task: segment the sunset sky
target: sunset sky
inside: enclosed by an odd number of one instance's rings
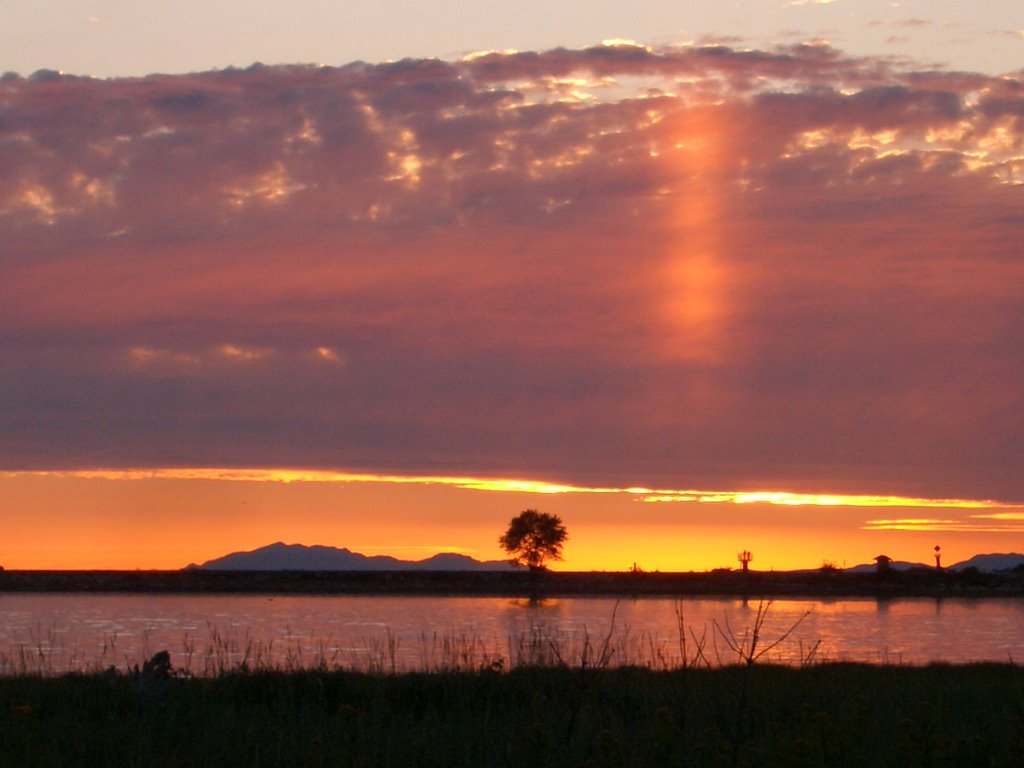
[[[753,551],[755,569],[867,563],[876,554],[929,563],[937,543],[947,564],[981,552],[1024,551],[1024,5],[1007,2],[830,0],[605,4],[418,3],[228,2],[11,1],[0,26],[0,220],[0,564],[7,568],[173,568],[281,540],[419,559],[443,550],[499,559],[498,537],[511,516],[528,507],[561,515],[570,533],[561,570],[695,570],[734,565],[740,549]]]

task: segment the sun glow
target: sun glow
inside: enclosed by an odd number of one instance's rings
[[[558,570],[652,570],[673,571],[736,567],[736,553],[746,548],[755,553],[758,570],[816,567],[823,560],[846,564],[868,562],[883,546],[888,555],[914,561],[925,537],[928,556],[937,534],[950,559],[1007,548],[1006,537],[1024,531],[1024,506],[985,500],[925,499],[879,496],[805,495],[777,492],[670,490],[637,486],[592,486],[516,478],[399,474],[272,468],[151,468],[0,472],[0,491],[8,508],[26,523],[13,526],[2,553],[5,569],[179,568],[236,551],[255,549],[274,541],[345,546],[366,554],[459,551],[483,560],[502,558],[496,533],[515,509],[538,508],[560,515],[570,529],[571,541]],[[866,507],[895,507],[891,520],[867,520]]]
[[[680,126],[672,158],[677,177],[677,188],[673,225],[677,235],[668,259],[665,285],[669,291],[666,304],[669,332],[670,355],[675,358],[713,364],[731,353],[723,337],[723,323],[728,308],[727,291],[728,275],[722,252],[722,223],[725,216],[722,170],[724,148],[721,141],[722,118],[713,105],[693,110]]]

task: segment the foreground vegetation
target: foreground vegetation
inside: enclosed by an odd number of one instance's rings
[[[180,677],[160,665],[130,672],[0,678],[0,766],[112,765],[153,766],[560,766],[915,766],[1019,766],[1024,749],[1024,668],[1007,664],[919,667],[821,664],[799,668],[752,664],[657,671],[637,668],[533,667],[393,675],[325,670],[236,670],[211,678]]]

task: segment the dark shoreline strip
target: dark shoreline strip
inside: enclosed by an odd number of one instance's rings
[[[176,571],[0,571],[0,593],[31,592],[217,593],[487,596],[533,597],[584,595],[654,596],[693,595],[755,597],[970,597],[1024,597],[1024,573],[1012,572],[997,574],[970,573],[958,574],[928,570],[884,573],[752,572],[729,571],[698,573],[565,572],[530,573],[526,572],[306,571],[206,571],[196,569]]]

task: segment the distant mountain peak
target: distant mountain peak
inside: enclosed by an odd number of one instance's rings
[[[478,571],[511,570],[516,568],[506,561],[479,561],[471,557],[456,553],[439,553],[423,560],[411,561],[381,555],[369,556],[343,548],[321,545],[288,544],[278,541],[254,550],[233,552],[198,565],[190,564],[187,569],[216,570],[286,571],[400,571],[404,570],[437,571]]]
[[[975,555],[968,559],[948,566],[945,570],[957,572],[973,567],[982,572],[992,572],[1007,571],[1024,565],[1024,554],[1014,553],[1005,553],[1003,554],[981,554]],[[902,561],[890,561],[889,570],[908,570],[914,568],[927,569],[935,567],[931,564],[906,562]],[[863,564],[846,569],[849,572],[867,572],[877,570],[877,564]]]
[[[990,572],[1007,571],[1024,565],[1024,554],[1014,553],[992,553],[975,555],[969,559],[950,566],[951,570],[960,571],[970,568],[975,568],[979,571]]]

